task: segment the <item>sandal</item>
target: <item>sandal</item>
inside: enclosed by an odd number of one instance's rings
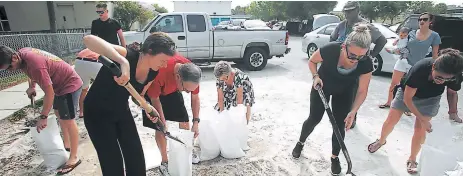
[[[380,144],[380,142],[378,138],[376,141],[368,145],[368,151],[371,153],[373,153],[380,149],[383,145],[385,145],[387,141],[383,144]]]
[[[412,161],[408,160],[407,163],[407,172],[410,174],[416,174],[418,171],[417,167],[418,163],[416,161]]]
[[[70,172],[74,169],[79,165],[81,164],[81,160],[79,159],[75,164],[71,165],[65,165],[59,169],[61,170],[59,171],[58,171],[57,175],[64,175]],[[67,171],[62,171],[65,170]]]
[[[412,116],[412,113],[410,112],[404,112],[404,115],[408,116]]]
[[[453,113],[449,114],[450,121],[451,120],[452,120],[458,123],[463,123],[463,120],[460,118],[459,117],[457,113]]]
[[[383,105],[379,105],[380,110],[381,109],[390,108],[390,105],[386,104],[381,104]]]

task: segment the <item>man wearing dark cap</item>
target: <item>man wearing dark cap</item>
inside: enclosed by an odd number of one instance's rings
[[[368,21],[364,19],[359,16],[360,11],[358,2],[354,1],[350,1],[345,4],[343,8],[343,12],[346,20],[341,21],[332,33],[330,37],[330,42],[332,41],[343,42],[352,30],[354,24],[361,22],[362,23],[368,23]],[[377,28],[370,24],[369,26],[371,38],[373,43],[375,44],[374,48],[370,53],[370,57],[376,57],[380,52],[383,48],[387,42],[386,38],[382,34]],[[354,128],[356,123],[357,115],[356,116],[351,128]],[[356,89],[354,93],[355,95],[357,90]]]

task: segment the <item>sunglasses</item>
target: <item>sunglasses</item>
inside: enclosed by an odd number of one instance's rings
[[[456,77],[449,78],[445,78],[441,76],[437,76],[433,79],[444,82],[449,82],[457,80],[454,78]]]
[[[356,55],[352,53],[349,52],[348,49],[349,46],[347,44],[345,48],[346,50],[346,52],[348,59],[353,60],[358,60],[356,61],[364,60],[365,56],[368,56],[369,55],[369,51],[364,55]]]
[[[101,14],[99,15],[106,13],[103,11],[96,11],[97,14]]]
[[[422,21],[426,22],[430,19],[428,18],[419,18],[418,20],[419,22]]]

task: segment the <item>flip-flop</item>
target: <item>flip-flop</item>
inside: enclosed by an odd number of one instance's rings
[[[374,153],[387,143],[387,142],[386,140],[384,144],[380,144],[379,142],[380,142],[378,138],[376,141],[370,144],[369,144],[367,149],[370,153]],[[372,148],[374,147],[374,149],[370,149]],[[374,145],[376,146],[373,146]]]
[[[380,105],[379,106],[380,109],[390,108],[390,105],[384,104]]]
[[[70,148],[66,148],[64,149],[68,152],[70,152]]]
[[[77,166],[81,164],[81,160],[79,159],[75,164],[71,165],[65,165],[59,169],[61,170],[61,171],[58,171],[57,175],[64,175],[74,170]],[[67,170],[66,172],[62,172],[62,171],[63,170]]]
[[[415,174],[419,171],[417,169],[418,163],[416,161],[412,161],[408,160],[406,166],[407,164],[407,172],[410,174]]]
[[[84,116],[79,116],[79,118],[84,118]]]
[[[412,113],[410,112],[404,112],[404,115],[408,116],[412,116]]]

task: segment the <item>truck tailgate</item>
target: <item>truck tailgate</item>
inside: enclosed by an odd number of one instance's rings
[[[214,58],[239,58],[243,57],[243,52],[247,45],[254,42],[261,43],[266,43],[269,48],[270,56],[280,55],[284,54],[287,48],[287,45],[285,45],[286,35],[286,31],[264,30],[215,30],[214,33]]]

